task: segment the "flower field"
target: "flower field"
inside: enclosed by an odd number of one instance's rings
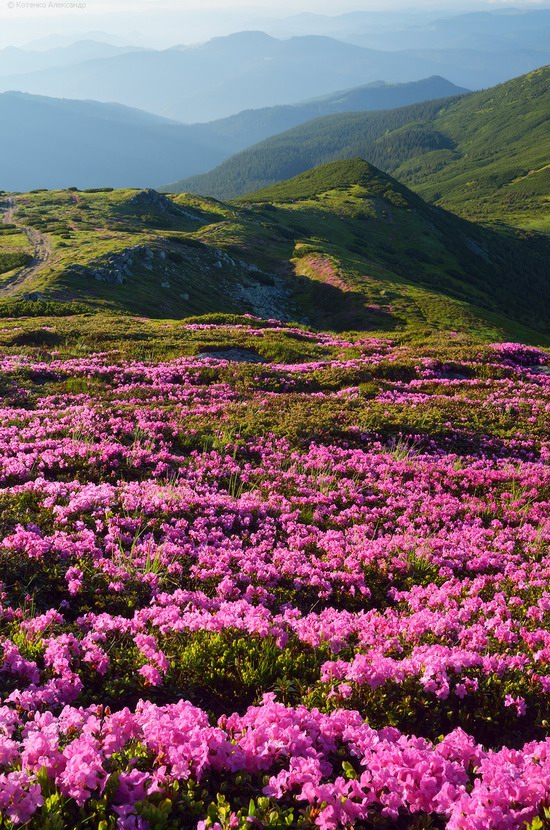
[[[279,331],[322,356],[300,363],[234,363],[205,355],[143,361],[105,352],[75,357],[12,348],[0,358],[1,419],[0,424],[0,827],[144,830],[148,828],[388,828],[475,830],[549,827],[550,810],[550,587],[550,358],[534,348],[510,344],[448,347],[450,357],[367,337],[349,339],[284,327]],[[251,323],[216,329],[228,343],[244,335],[258,346],[279,327]],[[187,326],[189,336],[207,337],[211,325],[196,323]]]

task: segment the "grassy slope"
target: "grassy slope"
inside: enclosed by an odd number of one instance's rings
[[[177,182],[171,187],[175,192],[186,191],[228,199],[237,197],[270,184],[293,177],[310,168],[332,160],[362,156],[378,167],[389,169],[387,147],[379,147],[377,142],[412,123],[432,121],[440,110],[455,99],[444,99],[386,111],[345,113],[321,117],[268,139],[235,155],[209,173]],[[401,160],[401,146],[392,161],[395,167]],[[434,143],[423,140],[419,147],[432,147]],[[419,155],[416,144],[411,150],[413,155]]]
[[[233,197],[289,177],[321,163],[340,158],[363,157],[400,179],[426,197],[468,217],[486,220],[502,219],[516,226],[547,231],[550,227],[548,206],[550,141],[548,118],[550,110],[550,67],[545,67],[489,90],[458,99],[408,107],[389,112],[344,114],[316,120],[268,140],[230,159],[211,173],[180,183],[181,188],[197,192]]]
[[[32,258],[32,251],[27,238],[24,233],[10,225],[4,225],[0,224],[0,280],[3,275],[12,273],[17,269],[26,266]]]
[[[425,202],[405,187],[361,159],[332,163],[241,199],[240,204],[263,204],[280,221],[288,221],[287,216],[299,217],[300,225],[306,220],[312,241],[296,248],[303,268],[308,259],[321,260],[326,257],[337,262],[336,273],[356,292],[395,317],[406,320],[408,327],[416,329],[435,324],[441,329],[459,327],[482,327],[495,322],[494,313],[510,313],[542,330],[549,329],[545,312],[538,318],[533,313],[535,296],[545,306],[548,291],[544,251],[519,242],[513,237],[476,226]],[[526,335],[517,330],[516,335],[521,339]]]
[[[0,284],[0,300],[10,303],[37,294],[46,301],[82,301],[98,308],[106,306],[138,313],[150,313],[154,316],[179,317],[190,314],[219,310],[215,302],[209,302],[216,290],[219,274],[212,269],[210,274],[201,272],[200,265],[192,261],[194,249],[188,244],[195,230],[223,219],[227,212],[212,206],[206,199],[186,200],[187,213],[167,212],[148,206],[137,206],[131,202],[139,191],[117,190],[112,192],[76,193],[65,191],[49,191],[17,196],[17,222],[38,229],[51,240],[52,256],[44,268],[22,285],[11,288],[8,283],[14,272],[4,275]],[[137,257],[124,285],[111,284],[71,273],[71,266],[75,264],[89,268],[105,265],[107,257],[119,255],[131,247],[140,245],[151,246],[156,255],[151,267]],[[225,297],[227,311],[237,310],[229,298]],[[170,282],[170,288],[162,287],[165,282]],[[189,293],[187,301],[181,296]]]
[[[439,169],[432,172],[432,163],[438,159],[429,154],[418,160],[406,162],[393,172],[397,177],[413,185],[417,191],[430,200],[440,200],[448,208],[479,219],[499,217],[513,224],[550,230],[549,192],[550,188],[550,67],[544,67],[507,84],[470,96],[437,115],[434,124],[437,130],[450,137],[455,144],[457,157],[446,161]]]
[[[242,312],[293,319],[324,328],[368,330],[408,339],[427,339],[439,331],[454,330],[485,341],[503,337],[545,343],[550,326],[537,291],[543,291],[535,266],[518,246],[499,237],[424,203],[420,198],[359,159],[328,166],[270,191],[231,205],[197,197],[179,196],[173,200],[181,212],[136,206],[135,191],[75,194],[62,191],[17,196],[17,221],[39,228],[51,241],[52,259],[26,283],[10,287],[7,274],[0,285],[0,314],[37,313],[49,302],[79,301],[92,310],[120,310],[160,318],[180,318],[204,313]],[[106,283],[70,270],[73,264],[94,267],[108,256],[136,245],[146,245],[156,254],[150,263],[136,257],[122,285]],[[514,288],[512,253],[533,283],[532,294]]]

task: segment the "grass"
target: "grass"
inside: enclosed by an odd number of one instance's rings
[[[145,206],[138,191],[121,190],[88,193],[65,191],[16,195],[16,223],[37,229],[48,238],[52,257],[26,280],[6,288],[0,296],[0,317],[24,315],[32,317],[123,313],[173,321],[206,314],[249,314],[286,320],[333,331],[366,331],[420,343],[449,330],[487,342],[507,338],[542,344],[548,342],[548,287],[545,275],[544,243],[515,239],[506,231],[484,229],[425,203],[420,197],[364,161],[354,160],[330,164],[230,205],[182,193],[159,205]],[[149,254],[134,254],[121,284],[96,279],[93,272],[138,245]],[[294,353],[287,344],[281,354]],[[8,239],[18,231],[10,228]]]
[[[550,218],[548,207],[549,168],[548,161],[550,146],[548,116],[550,105],[550,67],[544,67],[512,81],[457,102],[451,107],[437,115],[435,122],[437,129],[451,138],[458,150],[457,158],[451,159],[436,173],[429,172],[430,154],[425,155],[424,162],[428,164],[428,176],[423,175],[422,162],[408,162],[393,173],[404,181],[413,183],[418,192],[430,200],[439,201],[451,210],[457,210],[470,218],[502,220],[519,227],[525,227],[525,223],[540,230],[548,229]]]
[[[428,205],[397,182],[359,159],[329,164],[240,200],[238,204],[267,205],[271,224],[283,224],[285,235],[292,236],[298,226],[305,228],[310,236],[295,245],[292,260],[296,273],[308,278],[309,282],[303,290],[307,293],[315,280],[343,288],[343,293],[362,300],[363,310],[370,309],[370,327],[393,331],[405,328],[410,334],[434,328],[441,329],[477,330],[481,337],[493,337],[503,327],[517,334],[522,326],[510,322],[502,324],[502,313],[513,307],[519,323],[528,319],[531,297],[515,293],[522,283],[513,264],[522,246],[510,235],[488,231]],[[539,250],[530,241],[525,245],[523,267],[537,277],[529,282],[532,294],[546,291],[544,245]],[[326,297],[333,322],[338,312],[337,291]],[[529,338],[529,333],[524,325],[522,336]],[[540,319],[541,328],[547,327],[547,322]],[[526,316],[519,310],[523,304]]]

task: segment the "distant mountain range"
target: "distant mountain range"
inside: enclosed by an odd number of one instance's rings
[[[128,53],[142,51],[136,47],[124,46],[116,46],[106,43],[86,39],[64,45],[46,49],[39,49],[8,47],[0,50],[0,76],[13,75],[19,73],[26,73],[41,72],[47,69],[55,68],[62,69],[91,60],[100,60],[114,57]]]
[[[62,33],[50,33],[34,39],[24,45],[24,50],[37,51],[45,51],[70,46],[76,43],[84,41],[93,41],[98,43],[121,47],[125,47],[134,48],[136,44],[133,41],[131,36],[126,36],[114,35],[113,33],[100,30],[87,30],[76,34]]]
[[[241,32],[227,37],[215,38],[201,45],[175,47],[164,51],[144,50],[93,59],[72,65],[70,73],[65,66],[5,74],[0,79],[0,91],[17,90],[47,96],[92,99],[105,102],[113,101],[188,123],[209,121],[229,116],[246,109],[293,103],[376,81],[403,82],[440,74],[461,87],[479,89],[531,70],[550,60],[550,44],[538,50],[514,47],[496,52],[444,49],[385,51],[362,47],[323,36],[308,36],[279,40],[261,32]]]
[[[550,172],[550,65],[493,88],[455,99],[424,103],[384,112],[340,114],[317,119],[262,142],[234,156],[208,174],[177,182],[170,189],[230,199],[298,174],[308,169],[335,159],[363,157],[416,189],[425,196],[463,214],[489,218],[506,217],[514,224],[550,228],[547,196]]]
[[[209,146],[204,137],[193,137],[188,127],[136,110],[114,104],[54,99],[19,93],[0,93],[0,122],[3,128],[0,134],[0,189],[21,191],[39,188],[150,186],[173,176],[173,170],[183,166],[196,172],[203,171],[209,159],[212,166],[218,163],[227,155],[215,147]]]
[[[370,110],[382,107],[396,107],[410,101],[421,101],[465,91],[440,78],[435,77],[407,84],[391,85],[380,83],[297,105],[247,111],[227,119],[206,124],[184,125],[137,110],[113,104],[47,98],[19,93],[0,93],[0,120],[7,128],[0,132],[0,190],[28,190],[41,187],[56,188],[71,186],[88,187],[111,185],[115,187],[156,186],[182,172],[189,175],[206,171],[232,154],[264,138],[323,114],[353,110]]]
[[[449,13],[445,15],[439,10],[403,10],[391,12],[358,11],[335,16],[312,14],[301,14],[287,18],[268,30],[274,35],[286,37],[307,34],[326,35],[364,47],[388,50],[408,50],[414,43],[414,49],[472,49],[482,51],[503,51],[513,49],[546,50],[550,40],[550,9],[520,9],[511,7],[457,14]]]

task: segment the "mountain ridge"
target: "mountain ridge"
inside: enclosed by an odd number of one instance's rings
[[[424,103],[384,112],[341,114],[320,118],[266,140],[234,156],[209,173],[176,183],[173,189],[207,194],[225,199],[235,198],[334,159],[362,156],[428,198],[474,218],[504,218],[512,224],[550,229],[544,183],[550,151],[550,131],[547,127],[550,110],[550,65],[498,86],[458,98]]]
[[[187,165],[194,167],[197,172],[204,170],[209,158],[215,164],[225,157],[224,153],[200,137],[192,135],[186,127],[144,112],[115,104],[57,99],[16,92],[0,93],[0,119],[7,127],[0,133],[0,189],[22,191],[40,188],[77,186],[81,188],[103,186],[152,186],[167,175],[185,154]]]
[[[0,165],[0,190],[31,190],[40,187],[61,187],[73,185],[81,188],[110,185],[120,187],[154,186],[169,179],[184,165],[190,174],[204,171],[260,138],[279,132],[289,126],[305,121],[312,112],[329,111],[335,107],[344,110],[359,102],[367,109],[378,104],[382,96],[389,105],[401,103],[405,97],[420,100],[432,97],[434,89],[458,89],[443,79],[428,79],[408,84],[344,91],[334,104],[331,96],[325,96],[323,102],[244,112],[225,120],[203,124],[188,125],[119,104],[51,98],[16,92],[0,93],[1,120],[11,128],[0,133],[0,158],[10,159],[9,167]]]
[[[52,192],[20,195],[12,200],[11,221],[34,231],[49,255],[24,281],[6,273],[0,282],[0,304],[10,315],[30,302],[50,308],[57,303],[175,319],[200,314],[233,313],[296,321],[324,329],[394,333],[407,339],[452,330],[493,341],[504,336],[542,343],[550,338],[550,287],[546,278],[548,250],[466,221],[428,203],[387,174],[358,158],[324,165],[270,190],[228,204],[189,195],[166,197],[152,191],[115,191],[107,193]]]
[[[91,39],[85,38],[63,46],[59,46],[43,50],[15,47],[6,47],[0,50],[0,77],[20,72],[41,71],[52,68],[68,67],[90,59],[102,59],[128,53],[144,51],[142,47],[128,46],[119,46]]]
[[[88,61],[73,67],[70,73],[49,68],[37,73],[16,74],[0,78],[0,91],[16,89],[42,95],[118,102],[187,123],[204,122],[226,117],[246,109],[292,103],[383,79],[388,82],[406,82],[439,74],[461,87],[472,88],[487,86],[540,65],[546,54],[550,60],[550,48],[544,52],[510,50],[497,54],[471,51],[460,54],[441,51],[428,57],[405,51],[390,52],[359,46],[323,36],[297,36],[286,40],[273,38],[257,43],[257,34],[253,35],[251,49],[243,48],[238,34],[189,47],[133,52],[99,60]]]

